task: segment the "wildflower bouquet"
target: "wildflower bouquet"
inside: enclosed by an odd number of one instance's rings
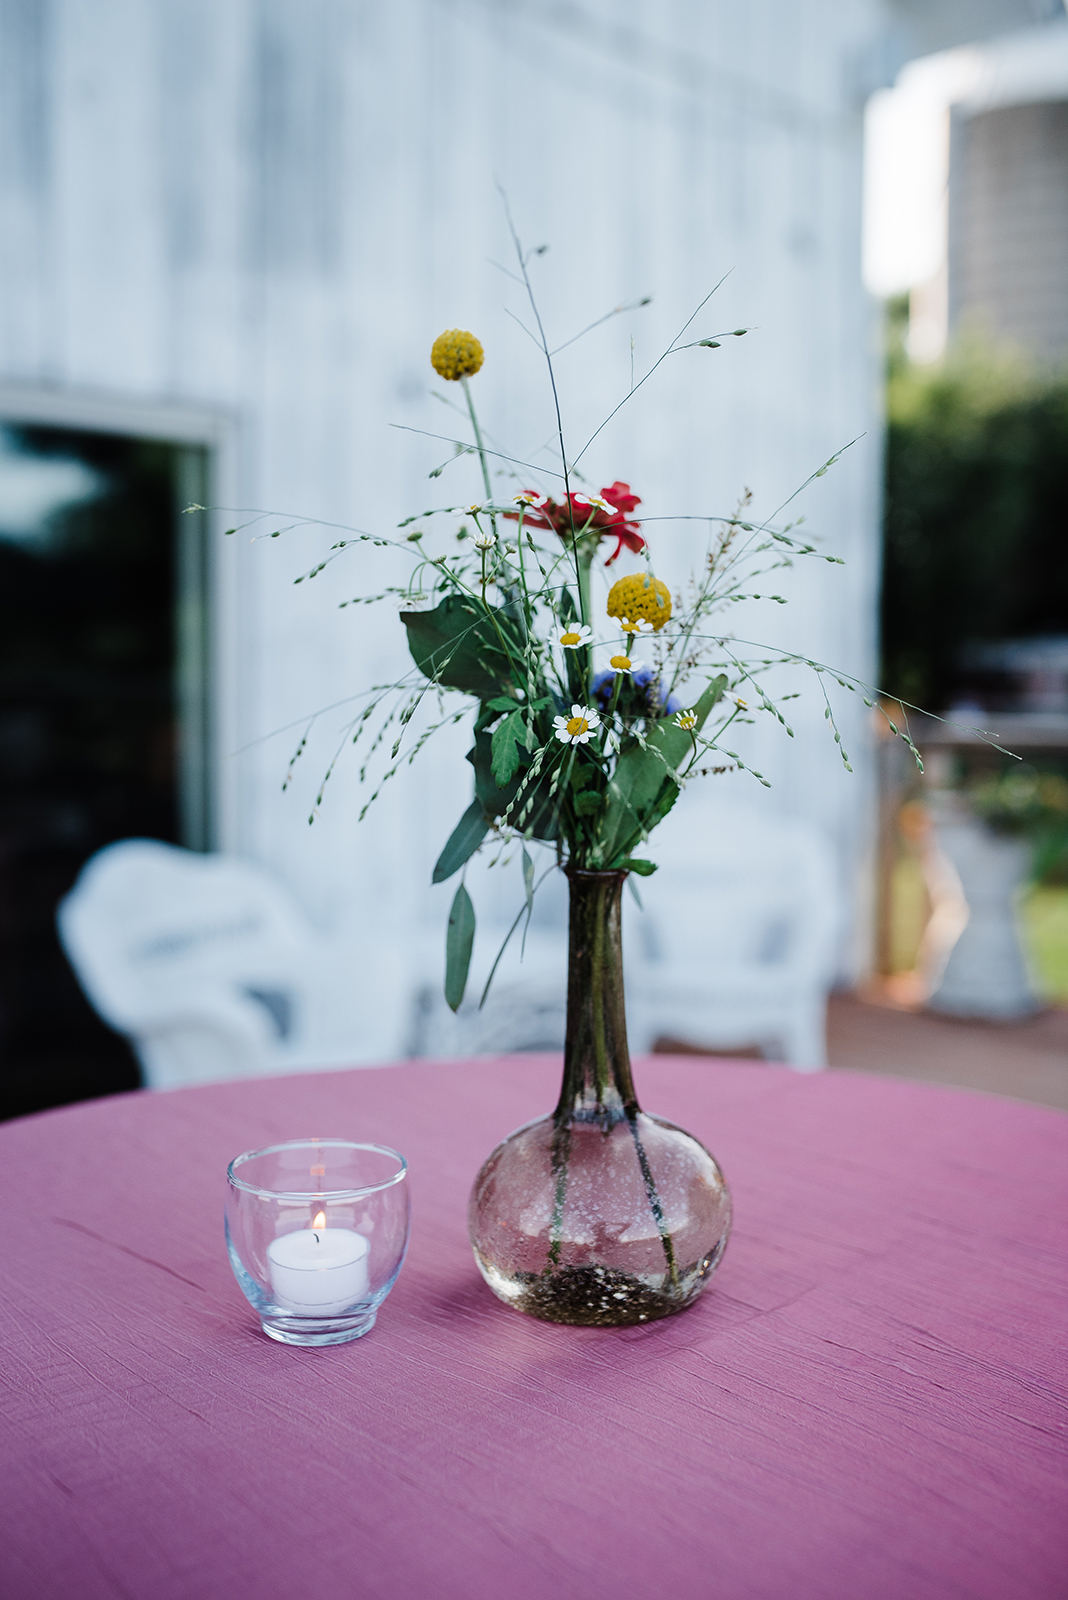
[[[649,874],[657,869],[641,850],[691,778],[747,768],[741,755],[723,743],[732,725],[769,713],[793,736],[781,708],[760,683],[771,667],[793,660],[822,673],[820,664],[774,651],[755,660],[713,624],[717,614],[740,599],[760,599],[753,582],[817,550],[792,524],[777,526],[748,520],[748,493],[733,514],[716,521],[704,561],[685,594],[676,598],[653,570],[651,551],[636,513],[642,500],[620,479],[596,492],[584,485],[562,446],[553,492],[527,488],[500,497],[492,488],[491,463],[513,461],[489,445],[478,420],[470,381],[483,366],[484,348],[470,332],[454,329],[440,335],[430,352],[433,369],[462,392],[474,442],[454,441],[458,452],[478,455],[484,496],[480,502],[439,507],[402,522],[403,540],[376,540],[414,555],[409,583],[347,604],[398,596],[416,675],[375,692],[355,725],[354,743],[373,727],[375,712],[385,712],[372,744],[377,750],[393,723],[400,727],[382,783],[418,754],[434,731],[474,710],[474,797],[445,844],[432,874],[435,884],[456,875],[487,839],[518,842],[525,894],[513,931],[532,906],[536,875],[530,845],[548,845],[555,865],[583,871]],[[452,902],[446,950],[446,999],[456,1010],[465,992],[475,928],[475,909],[462,881]],[[625,548],[644,565],[612,583],[603,613],[596,614],[590,574],[601,553],[610,569]],[[440,713],[407,747],[404,733],[430,698]],[[435,538],[434,521],[460,516],[450,549]],[[449,695],[464,697],[463,709],[450,709]],[[382,789],[380,783],[360,813],[361,819]]]
[[[555,1112],[506,1139],[483,1165],[472,1194],[468,1221],[477,1262],[495,1294],[520,1309],[555,1321],[602,1324],[643,1321],[682,1310],[701,1292],[725,1248],[731,1216],[729,1190],[711,1154],[692,1136],[640,1110],[631,1077],[623,996],[620,901],[624,879],[656,870],[643,852],[652,833],[695,777],[747,768],[730,735],[735,725],[767,714],[791,736],[774,670],[790,663],[813,672],[842,760],[849,766],[824,683],[829,670],[814,660],[738,640],[723,617],[738,600],[784,601],[765,587],[767,576],[803,557],[827,560],[793,523],[753,519],[747,493],[731,514],[709,518],[709,546],[686,591],[675,596],[658,576],[638,511],[642,500],[624,480],[593,490],[565,446],[552,357],[528,278],[528,257],[515,243],[556,406],[557,457],[549,470],[519,461],[482,430],[471,389],[485,355],[475,335],[453,328],[436,339],[430,356],[435,372],[461,394],[471,437],[450,440],[457,457],[478,456],[482,493],[478,502],[442,505],[405,520],[391,540],[364,532],[338,542],[327,561],[361,539],[407,552],[413,561],[407,582],[345,604],[398,598],[414,671],[372,692],[349,733],[370,745],[360,778],[392,736],[391,752],[361,818],[389,779],[417,756],[437,730],[473,715],[473,799],[445,842],[432,875],[437,883],[461,873],[448,920],[445,991],[450,1007],[459,1008],[469,974],[476,915],[461,874],[484,842],[506,845],[521,861],[523,893],[512,933],[533,908],[538,847],[568,875],[570,890],[569,975],[563,1086]],[[701,307],[621,404],[625,404],[669,355],[744,335],[745,328],[682,342]],[[612,583],[601,610],[590,577],[600,560],[611,571],[625,550],[640,565]],[[871,690],[837,671],[836,683],[874,703]]]

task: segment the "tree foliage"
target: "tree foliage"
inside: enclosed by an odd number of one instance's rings
[[[963,686],[961,651],[973,642],[1068,631],[1068,377],[1035,379],[1010,361],[968,347],[937,369],[910,368],[900,361],[892,363],[888,395],[884,571],[882,600],[883,684],[914,703],[943,708]]]

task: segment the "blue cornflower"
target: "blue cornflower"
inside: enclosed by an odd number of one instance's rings
[[[651,718],[662,715],[671,715],[682,709],[682,703],[675,695],[668,695],[665,702],[659,679],[652,667],[640,666],[635,669],[621,692],[621,710],[631,710],[626,701],[638,700],[643,714]],[[595,674],[592,684],[592,698],[602,709],[607,710],[611,704],[617,675],[613,670],[607,669]]]

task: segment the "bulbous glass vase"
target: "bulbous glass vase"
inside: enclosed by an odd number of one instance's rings
[[[567,868],[570,885],[569,971],[564,1076],[556,1111],[516,1131],[493,1151],[476,1178],[469,1205],[469,1229],[476,1260],[489,1286],[507,1304],[541,1319],[576,1325],[611,1326],[642,1323],[683,1311],[701,1294],[725,1250],[731,1222],[731,1194],[716,1160],[697,1139],[665,1120],[642,1112],[634,1092],[626,1034],[621,951],[621,895],[626,872],[593,872]]]

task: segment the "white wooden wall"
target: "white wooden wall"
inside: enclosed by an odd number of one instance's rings
[[[560,341],[616,303],[653,293],[652,306],[610,324],[560,357],[569,437],[586,437],[629,384],[631,334],[640,374],[716,280],[731,272],[695,333],[753,325],[747,338],[672,358],[585,458],[595,484],[629,478],[650,516],[729,509],[745,484],[765,515],[846,440],[864,437],[802,500],[810,525],[848,565],[814,565],[791,582],[792,605],[737,617],[740,628],[865,674],[873,672],[878,565],[879,371],[877,327],[860,283],[861,100],[857,71],[882,23],[876,0],[588,0],[299,0],[1,0],[0,381],[137,405],[184,405],[231,421],[234,448],[221,463],[219,491],[227,503],[387,530],[406,513],[479,493],[467,463],[431,484],[426,475],[449,448],[388,424],[450,433],[454,419],[430,397],[429,343],[444,326],[472,327],[488,351],[476,389],[485,422],[524,456],[551,433],[548,391],[536,352],[503,309],[524,310],[517,290],[490,262],[510,262],[496,179],[506,187],[525,241],[552,246],[535,269],[550,336]],[[463,734],[446,739],[400,780],[358,831],[356,767],[341,762],[319,821],[308,828],[309,802],[345,719],[343,709],[324,716],[293,795],[279,789],[303,716],[405,666],[403,634],[391,610],[337,610],[337,602],[385,575],[384,553],[362,547],[309,585],[290,582],[331,540],[306,530],[273,541],[217,540],[219,844],[273,864],[323,925],[363,929],[367,954],[352,977],[363,1054],[395,1049],[399,989],[424,930],[443,931],[451,889],[429,889],[430,866],[471,792]],[[851,910],[842,971],[864,965],[873,786],[863,707],[841,707],[855,777],[843,773],[811,690],[796,710],[797,741],[753,729],[750,757],[775,783],[769,794],[732,776],[721,791],[821,822],[835,841]],[[659,573],[681,580],[697,550],[686,524],[650,524]],[[690,791],[670,827],[713,826],[718,791]]]

